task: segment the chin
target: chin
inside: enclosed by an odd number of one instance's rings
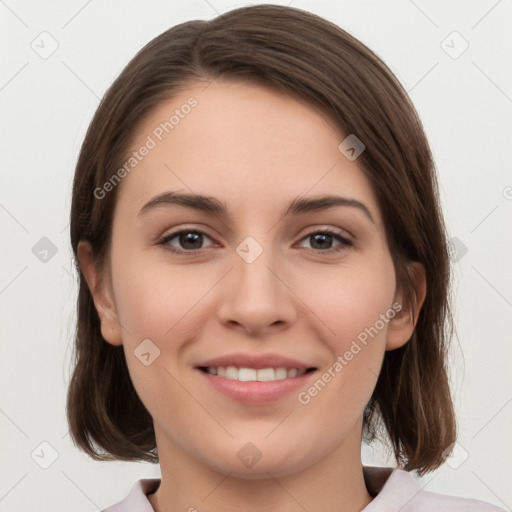
[[[315,463],[307,453],[300,454],[296,448],[291,448],[280,453],[276,453],[275,449],[266,448],[260,451],[253,445],[248,443],[241,449],[237,450],[235,459],[231,458],[226,460],[224,451],[224,459],[217,459],[208,461],[210,466],[214,469],[224,474],[228,474],[232,477],[244,480],[258,480],[267,479],[271,477],[285,477],[296,473]]]

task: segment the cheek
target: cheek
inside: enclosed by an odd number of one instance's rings
[[[155,262],[154,258],[134,259],[119,262],[115,277],[118,312],[120,321],[129,333],[127,340],[123,335],[123,342],[135,343],[146,337],[162,343],[172,339],[179,339],[181,334],[193,323],[207,295],[218,280],[216,274],[212,275],[212,268],[189,265],[171,266],[161,261]]]
[[[342,351],[354,339],[378,322],[381,314],[385,314],[391,308],[395,292],[395,275],[391,257],[383,253],[381,257],[374,257],[359,261],[355,264],[337,267],[312,269],[308,271],[307,281],[301,276],[297,281],[294,290],[309,308],[309,317],[316,316],[318,322],[324,326],[325,339],[327,343],[337,350]],[[379,321],[378,327],[385,337],[385,330]]]
[[[127,364],[131,379],[138,395],[152,416],[172,425],[174,429],[179,430],[180,426],[175,417],[190,415],[189,407],[194,403],[179,384],[182,380],[179,365],[181,355],[188,345],[189,341],[195,337],[194,330],[204,323],[204,318],[197,315],[204,313],[208,291],[217,280],[209,273],[200,271],[192,265],[172,268],[161,263],[156,264],[147,260],[134,258],[119,261],[114,275],[119,319],[123,327],[123,345]]]
[[[364,264],[334,269],[330,273],[320,272],[309,279],[317,285],[306,295],[308,304],[318,317],[319,330],[317,335],[328,349],[330,357],[319,376],[320,381],[314,387],[306,390],[299,403],[312,405],[312,409],[318,408],[318,415],[326,408],[332,409],[333,414],[329,420],[335,429],[341,417],[346,417],[348,411],[355,415],[360,413],[369,399],[375,386],[384,354],[389,323],[395,313],[392,307],[395,291],[395,277],[393,264],[390,256],[384,253]],[[301,293],[306,293],[305,288]]]
[[[157,409],[172,396],[174,402],[179,403],[182,390],[173,376],[180,380],[180,361],[190,342],[197,338],[197,334],[213,314],[212,307],[211,291],[222,276],[223,272],[214,272],[212,267],[195,265],[169,265],[159,258],[146,258],[142,255],[138,258],[134,257],[117,260],[113,277],[115,283],[117,312],[122,326],[123,345],[128,368],[134,385],[141,399],[151,412]],[[189,397],[183,396],[183,403],[189,402]],[[148,359],[153,362],[145,366]]]

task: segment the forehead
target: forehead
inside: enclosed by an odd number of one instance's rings
[[[349,161],[337,147],[346,137],[325,113],[288,95],[257,84],[219,80],[192,84],[171,99],[156,107],[138,128],[131,150],[138,153],[137,160],[121,183],[118,202],[139,209],[152,197],[168,190],[178,190],[217,197],[237,210],[249,207],[281,210],[283,203],[300,195],[336,193],[365,201],[378,216],[376,199],[370,183],[355,161]]]

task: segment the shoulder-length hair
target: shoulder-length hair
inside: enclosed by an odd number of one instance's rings
[[[387,239],[395,267],[398,287],[414,302],[414,289],[407,263],[420,262],[426,270],[426,296],[412,337],[403,347],[386,352],[375,390],[364,411],[363,426],[370,442],[378,436],[390,441],[396,461],[406,470],[416,470],[421,474],[439,468],[456,437],[456,426],[446,367],[448,343],[454,331],[449,299],[450,265],[446,231],[439,203],[437,179],[432,155],[419,116],[401,84],[386,65],[367,47],[335,24],[301,9],[271,5],[259,5],[233,9],[209,21],[197,20],[179,24],[150,41],[137,53],[106,92],[90,124],[78,158],[74,178],[69,231],[79,279],[73,370],[67,397],[67,416],[73,442],[95,460],[134,460],[159,462],[152,419],[136,392],[129,375],[122,346],[113,346],[102,339],[99,318],[76,255],[80,239],[90,242],[98,265],[105,264],[111,239],[116,190],[99,199],[94,193],[122,167],[137,127],[159,105],[198,80],[235,79],[270,86],[326,112],[344,134],[355,134],[366,145],[357,162],[375,190],[385,223]]]

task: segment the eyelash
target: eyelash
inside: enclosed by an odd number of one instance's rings
[[[303,240],[317,234],[326,234],[335,237],[341,244],[335,248],[321,250],[309,249],[315,252],[322,254],[328,254],[337,253],[347,249],[349,247],[353,247],[353,242],[342,236],[338,233],[330,229],[323,229],[321,230],[313,231],[305,235],[301,240]],[[180,234],[191,233],[203,235],[211,239],[204,231],[193,229],[183,229],[167,235],[158,242],[158,245],[166,246],[169,242]],[[204,249],[196,250],[178,250],[167,245],[166,249],[175,254],[198,255],[204,253]]]

